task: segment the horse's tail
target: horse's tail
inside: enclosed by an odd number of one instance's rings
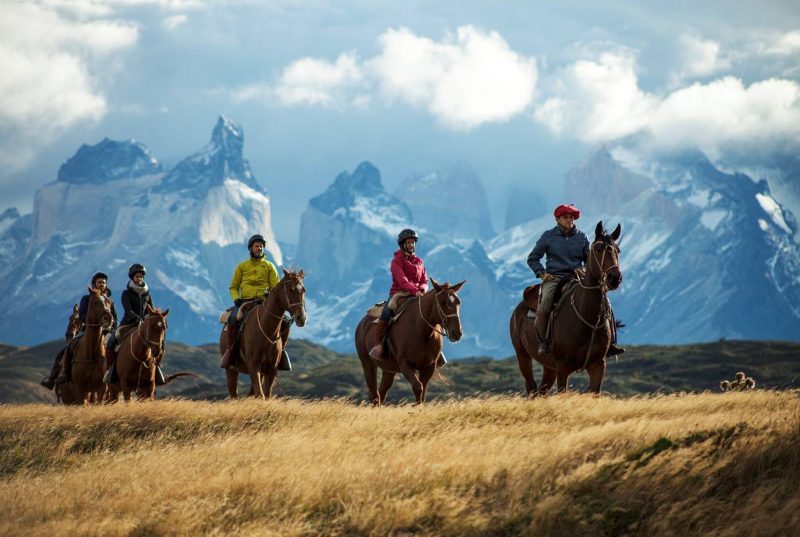
[[[179,372],[165,376],[164,380],[164,384],[167,384],[176,379],[180,377],[188,377],[199,378],[199,375],[192,372],[187,371]]]

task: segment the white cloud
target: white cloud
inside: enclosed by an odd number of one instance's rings
[[[364,79],[357,57],[354,53],[342,53],[334,63],[323,60],[308,57],[296,61],[284,69],[277,85],[274,89],[274,93],[283,104],[290,105],[304,104],[333,106],[345,96],[349,89],[358,87]]]
[[[533,101],[537,80],[536,60],[516,54],[497,32],[483,32],[471,26],[463,26],[458,29],[455,36],[449,36],[441,42],[418,36],[406,28],[390,29],[378,38],[383,51],[368,63],[369,71],[376,77],[384,95],[390,99],[399,99],[413,105],[423,106],[447,126],[458,129],[470,129],[483,123],[504,121],[525,110]]]
[[[180,14],[165,18],[162,22],[163,26],[168,29],[172,30],[186,23],[189,18],[184,14]]]
[[[681,67],[677,77],[682,78],[699,76],[701,77],[710,75],[721,70],[729,68],[731,63],[728,59],[720,56],[720,44],[713,40],[705,39],[684,35],[679,40],[679,46],[680,52],[679,59],[681,63]]]
[[[534,117],[556,133],[571,135],[588,142],[599,142],[623,137],[638,131],[645,126],[657,103],[656,99],[639,88],[635,68],[635,60],[632,54],[607,52],[601,54],[597,61],[578,61],[563,70],[557,77],[553,85],[555,95],[546,99],[534,112]]]
[[[714,159],[728,162],[765,161],[776,155],[790,155],[800,149],[800,86],[795,80],[769,79],[745,86],[741,80],[728,76],[704,84],[696,83],[659,96],[643,91],[639,86],[632,57],[623,55],[603,54],[599,61],[579,61],[562,70],[553,86],[552,95],[536,108],[534,117],[556,133],[575,137],[591,143],[614,141],[636,134],[640,149],[662,152],[698,147]]]
[[[747,87],[738,78],[726,77],[706,84],[695,84],[672,93],[663,100],[649,121],[647,130],[654,145],[664,148],[698,147],[713,157],[723,159],[733,153],[756,153],[767,154],[800,148],[800,85],[795,81],[771,79],[754,83]]]
[[[763,42],[759,48],[764,54],[780,56],[791,56],[800,53],[800,30],[794,30],[780,34],[773,34]]]
[[[39,148],[51,142],[60,132],[80,121],[98,121],[107,111],[106,101],[92,70],[93,65],[110,54],[133,45],[138,37],[138,29],[134,26],[120,21],[72,19],[46,6],[13,2],[5,5],[0,23],[0,99],[0,138],[5,149],[0,156],[0,164],[13,171],[24,168]]]

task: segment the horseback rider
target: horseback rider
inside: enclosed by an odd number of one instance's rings
[[[527,263],[536,276],[542,280],[535,324],[540,342],[537,353],[543,355],[551,352],[551,340],[549,330],[549,320],[553,305],[554,295],[560,281],[571,274],[577,269],[584,266],[587,262],[590,244],[588,237],[576,227],[575,221],[580,218],[580,210],[573,205],[561,204],[554,211],[556,226],[544,232],[539,239],[527,258]],[[616,327],[612,326],[613,339],[606,356],[624,353],[624,349],[616,345]],[[541,265],[541,258],[546,255],[546,268]]]
[[[237,265],[234,271],[229,289],[234,305],[229,314],[226,326],[227,334],[227,348],[222,358],[220,367],[224,369],[231,365],[238,348],[237,341],[238,327],[237,318],[240,308],[245,304],[264,296],[277,286],[280,280],[275,265],[265,258],[264,251],[267,242],[261,234],[253,234],[248,241],[248,249],[250,257]],[[290,371],[291,367],[285,349],[278,366],[278,370]],[[288,324],[285,319],[281,334],[285,344],[284,333],[288,328]]]
[[[392,284],[390,291],[390,299],[384,306],[376,327],[373,345],[369,352],[370,356],[375,359],[384,359],[383,341],[391,318],[401,302],[412,296],[421,297],[428,290],[428,279],[422,258],[416,255],[416,243],[419,238],[415,230],[407,228],[398,233],[397,242],[400,249],[395,252],[390,265]],[[447,362],[441,353],[437,365],[441,367]]]
[[[146,267],[139,263],[133,263],[128,270],[129,280],[125,289],[121,294],[121,300],[124,312],[119,328],[111,333],[107,341],[106,356],[107,373],[108,379],[104,379],[104,383],[111,380],[111,369],[117,357],[116,349],[124,327],[135,328],[142,322],[147,314],[147,306],[154,308],[148,286],[145,281]],[[159,366],[157,366],[156,377],[156,385],[164,384],[164,376]],[[164,351],[164,342],[162,341],[162,354]]]
[[[60,352],[56,357],[49,376],[45,377],[39,384],[49,389],[53,389],[55,384],[63,384],[68,382],[67,373],[70,358],[67,352]],[[102,272],[97,272],[92,275],[91,282],[91,287],[100,291],[107,299],[110,305],[110,310],[112,317],[112,322],[111,326],[107,328],[103,328],[104,335],[113,330],[117,324],[117,315],[110,290],[107,286],[108,276]],[[79,320],[80,324],[79,331],[74,337],[78,337],[84,334],[90,294],[82,296],[79,306]],[[61,370],[60,374],[57,373]]]

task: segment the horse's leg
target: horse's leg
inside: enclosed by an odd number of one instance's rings
[[[537,391],[537,385],[534,378],[533,369],[533,358],[521,349],[515,349],[520,371],[525,381],[526,395],[530,397],[536,395]]]
[[[589,376],[589,386],[587,391],[590,391],[596,394],[599,394],[604,377],[606,366],[606,358],[604,357],[599,361],[592,364],[587,367],[587,372]]]
[[[543,366],[543,371],[541,383],[538,391],[539,395],[545,396],[548,395],[552,387],[556,380],[556,369],[544,366]]]
[[[262,391],[267,399],[272,398],[272,391],[274,383],[276,376],[276,371],[273,367],[273,369],[265,371],[262,375],[262,384],[263,386]]]
[[[558,393],[566,393],[567,389],[567,384],[568,378],[570,373],[566,365],[563,361],[558,361],[556,369],[557,385],[557,389]]]
[[[225,369],[226,374],[227,386],[230,398],[234,399],[238,398],[238,370],[230,368]]]
[[[377,367],[369,357],[363,357],[359,355],[359,357],[368,391],[368,397],[372,404],[376,406],[381,404],[383,398],[379,396],[379,393],[377,387]],[[384,379],[386,378],[387,372],[383,370],[382,374],[381,387],[383,388]]]
[[[382,370],[381,377],[381,381],[379,391],[377,392],[378,402],[377,404],[383,404],[385,401],[389,390],[392,386],[395,378],[395,373],[386,370]]]
[[[121,389],[123,396],[124,401],[129,403],[132,390],[131,386],[129,386],[126,378],[121,376],[120,376],[119,380]]]
[[[422,403],[422,396],[423,386],[416,371],[409,366],[405,360],[399,361],[399,368],[411,385],[417,404]]]
[[[421,402],[425,402],[427,392],[427,388],[430,381],[435,371],[435,363],[430,366],[420,369],[419,376],[422,387]]]
[[[262,375],[261,371],[254,367],[250,367],[251,385],[251,394],[256,397],[263,400],[265,397],[262,384]]]

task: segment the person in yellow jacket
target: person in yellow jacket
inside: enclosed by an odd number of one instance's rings
[[[230,286],[230,293],[235,305],[229,315],[227,327],[227,349],[222,359],[221,368],[227,368],[231,363],[231,358],[236,354],[233,349],[237,340],[238,327],[236,320],[239,309],[243,304],[263,296],[271,291],[280,282],[276,267],[264,255],[264,249],[267,243],[261,234],[254,234],[248,241],[249,259],[238,264],[234,271]]]

